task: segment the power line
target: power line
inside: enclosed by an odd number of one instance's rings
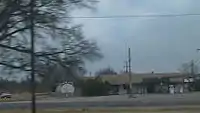
[[[102,16],[73,16],[65,17],[66,18],[84,19],[111,19],[115,18],[113,19],[118,18],[147,18],[158,17],[156,18],[163,17],[179,17],[194,16],[200,16],[200,14],[196,13],[197,14],[193,13],[186,13],[184,14],[150,14],[136,15],[116,15]]]

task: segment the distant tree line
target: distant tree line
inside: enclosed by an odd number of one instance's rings
[[[117,75],[118,74],[113,68],[109,67],[101,69],[95,73],[96,76],[107,75]]]
[[[79,80],[79,82],[75,84],[77,85],[74,87],[82,89],[81,90],[81,95],[84,96],[103,96],[108,95],[108,94],[110,90],[110,84],[106,82],[104,82],[100,79],[98,78],[96,79]],[[19,93],[30,92],[30,83],[27,79],[27,81],[15,82],[17,81],[9,81],[4,79],[0,79],[0,92],[3,91],[8,91],[12,93]],[[48,92],[52,92],[53,90],[55,91],[56,84],[48,84],[41,82],[37,82],[36,91],[37,93]]]

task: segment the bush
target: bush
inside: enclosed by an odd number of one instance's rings
[[[104,82],[100,79],[89,79],[85,81],[84,80],[82,87],[82,95],[85,96],[104,96],[108,95],[109,89],[110,91],[110,87],[109,83],[105,82]]]
[[[195,80],[194,85],[195,92],[196,91],[200,91],[200,80]]]

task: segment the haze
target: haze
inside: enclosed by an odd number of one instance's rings
[[[150,72],[152,69],[156,72],[175,72],[179,68],[181,64],[189,61],[192,59],[197,59],[199,56],[195,49],[200,47],[199,43],[200,41],[200,16],[186,16],[182,17],[165,17],[135,18],[101,19],[74,19],[75,23],[80,23],[84,25],[84,30],[85,34],[88,38],[92,38],[96,40],[104,56],[102,60],[95,62],[89,62],[86,64],[88,71],[94,72],[101,68],[104,68],[109,66],[114,68],[117,72],[123,70],[124,62],[127,58],[127,47],[131,47],[132,61],[132,70],[135,72]],[[196,0],[125,0],[100,0],[95,11],[88,10],[74,11],[72,15],[75,16],[98,16],[121,15],[132,15],[155,14],[173,14],[200,13],[200,1]]]

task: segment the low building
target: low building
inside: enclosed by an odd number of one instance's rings
[[[142,93],[174,93],[179,93],[188,92],[189,88],[188,87],[189,82],[185,82],[191,80],[191,78],[188,74],[174,73],[145,73],[137,74],[139,73],[134,73],[131,75],[132,93],[144,94]],[[104,81],[110,83],[110,84],[112,87],[112,91],[113,93],[122,94],[126,94],[129,88],[130,79],[128,74],[123,74],[119,75],[102,75],[101,78]]]

